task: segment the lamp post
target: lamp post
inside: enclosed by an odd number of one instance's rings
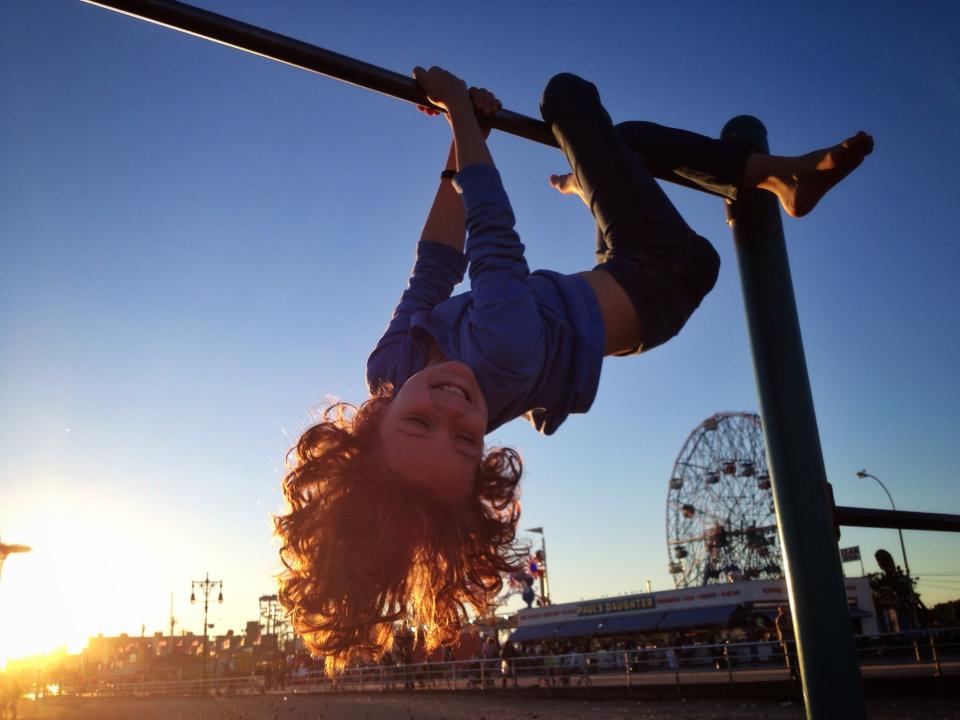
[[[550,603],[550,596],[548,576],[548,565],[544,532],[543,527],[528,528],[524,531],[539,534],[541,537],[541,554],[542,572],[540,580],[542,601],[545,605]]]
[[[201,668],[202,678],[206,680],[206,665],[208,652],[207,641],[208,619],[209,597],[214,588],[217,587],[219,592],[217,600],[221,605],[223,601],[222,584],[221,580],[209,580],[209,572],[203,581],[191,581],[191,595],[190,600],[191,604],[196,603],[195,589],[198,587],[202,590],[204,599],[203,652]]]
[[[916,597],[913,587],[913,583],[908,561],[902,532],[902,528],[897,528],[902,553],[907,584],[906,588],[909,599],[908,616],[912,629],[917,629],[917,617],[915,609],[916,603]],[[896,512],[896,506],[890,493],[882,481],[875,476],[863,469],[855,473],[859,479],[871,478],[879,484],[886,494],[891,504],[891,508]]]
[[[891,509],[896,510],[896,506],[892,497],[885,485],[875,476],[863,469],[856,472],[856,476],[861,479],[871,478],[879,484],[886,494],[891,504]],[[900,542],[904,565],[904,569],[909,582],[911,575],[909,565],[907,558],[903,536],[901,528],[897,528]]]

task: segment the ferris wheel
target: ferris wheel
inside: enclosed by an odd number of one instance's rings
[[[670,572],[678,589],[738,580],[783,578],[782,559],[760,418],[755,414],[743,412],[725,412],[713,415],[698,426],[689,436],[679,454],[669,481],[666,511],[667,546]]]

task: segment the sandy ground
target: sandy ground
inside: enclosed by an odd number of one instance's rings
[[[325,696],[275,696],[216,699],[175,699],[153,700],[53,698],[21,704],[19,720],[536,720],[665,720],[670,717],[704,720],[802,720],[804,713],[801,705],[734,701],[649,702],[623,701],[592,702],[482,696],[475,694],[425,695]],[[876,720],[960,720],[960,708],[955,698],[935,699],[906,698],[898,700],[868,700],[869,717]]]

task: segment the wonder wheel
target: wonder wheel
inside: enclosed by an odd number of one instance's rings
[[[715,413],[690,434],[678,456],[668,486],[666,517],[669,568],[678,589],[737,580],[783,578],[782,562],[760,419],[756,414],[741,412]]]

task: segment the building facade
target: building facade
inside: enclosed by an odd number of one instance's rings
[[[640,639],[658,644],[672,644],[679,638],[694,635],[709,636],[719,640],[758,640],[769,634],[779,606],[789,604],[785,580],[755,580],[574,602],[520,610],[517,617],[517,630],[511,634],[510,640],[517,643],[572,642],[590,640],[609,643],[624,640]],[[853,630],[858,634],[875,634],[878,630],[869,580],[863,577],[844,579]]]

